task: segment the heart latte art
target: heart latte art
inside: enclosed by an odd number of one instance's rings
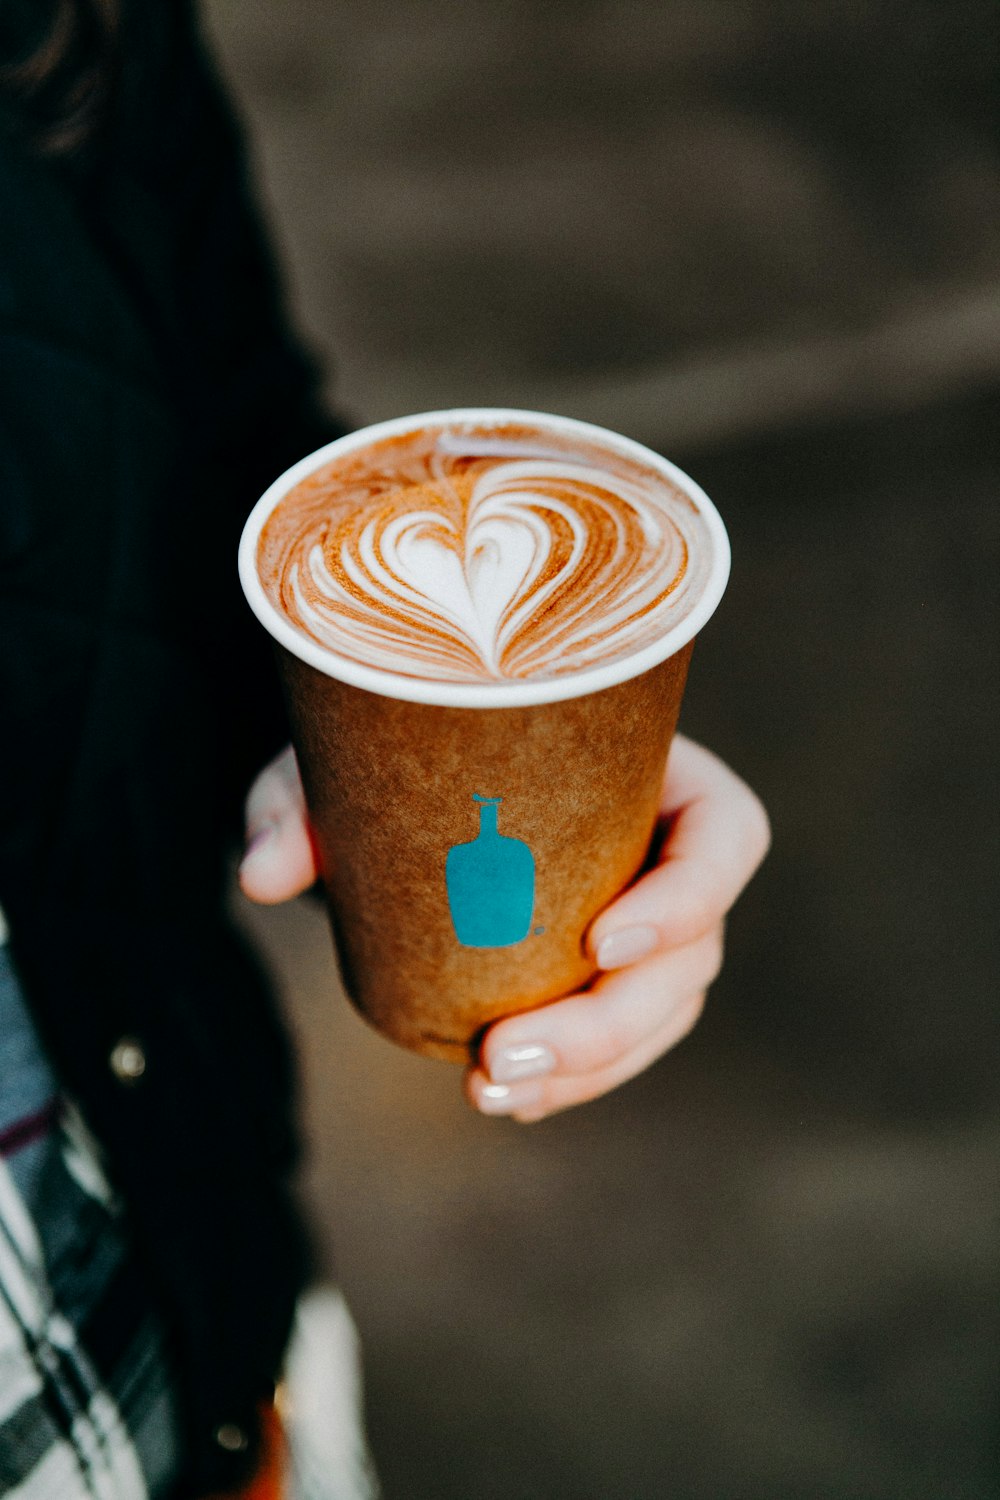
[[[277,505],[262,530],[258,548],[258,572],[270,600],[296,628],[322,647],[370,667],[426,679],[471,682],[555,677],[586,670],[635,652],[658,638],[690,612],[703,587],[709,552],[701,516],[692,501],[662,475],[631,458],[558,435],[514,426],[486,431],[458,426],[425,429],[344,454],[299,482]]]

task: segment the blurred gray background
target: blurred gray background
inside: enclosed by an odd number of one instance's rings
[[[772,810],[775,851],[730,921],[730,960],[695,1036],[647,1074],[608,1099],[529,1129],[473,1116],[459,1099],[457,1070],[409,1057],[370,1033],[339,997],[325,921],[309,904],[243,916],[275,964],[300,1041],[310,1156],[303,1184],[325,1260],[343,1282],[365,1339],[371,1440],[390,1500],[992,1500],[997,1494],[998,1284],[996,847],[996,548],[1000,467],[1000,155],[996,118],[1000,13],[993,0],[906,3],[541,0],[210,0],[206,16],[226,74],[244,109],[300,324],[330,367],[332,399],[360,421],[452,404],[507,403],[592,418],[651,443],[693,473],[719,504],[734,537],[732,589],[698,646],[683,722],[748,777]]]

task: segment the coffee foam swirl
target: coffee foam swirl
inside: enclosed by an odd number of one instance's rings
[[[351,452],[300,481],[277,505],[260,533],[257,570],[270,600],[298,630],[322,647],[370,667],[427,680],[471,682],[549,678],[590,669],[632,653],[662,636],[691,610],[703,587],[709,556],[702,517],[689,497],[654,470],[621,455],[524,431],[481,434],[439,428]]]

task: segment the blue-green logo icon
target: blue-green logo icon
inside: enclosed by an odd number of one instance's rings
[[[472,796],[479,805],[479,835],[472,841],[456,845],[449,850],[446,861],[446,881],[451,916],[458,942],[465,946],[483,948],[505,947],[520,943],[530,932],[534,902],[535,862],[529,846],[521,840],[500,835],[497,826],[498,806],[503,799]]]

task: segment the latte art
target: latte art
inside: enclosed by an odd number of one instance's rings
[[[425,430],[347,454],[310,475],[281,499],[262,529],[258,549],[258,574],[271,601],[294,626],[319,646],[366,666],[414,677],[452,682],[515,681],[581,672],[632,653],[661,636],[689,612],[703,588],[709,548],[703,544],[704,522],[692,501],[660,474],[631,459],[516,430],[485,435],[449,429]]]

